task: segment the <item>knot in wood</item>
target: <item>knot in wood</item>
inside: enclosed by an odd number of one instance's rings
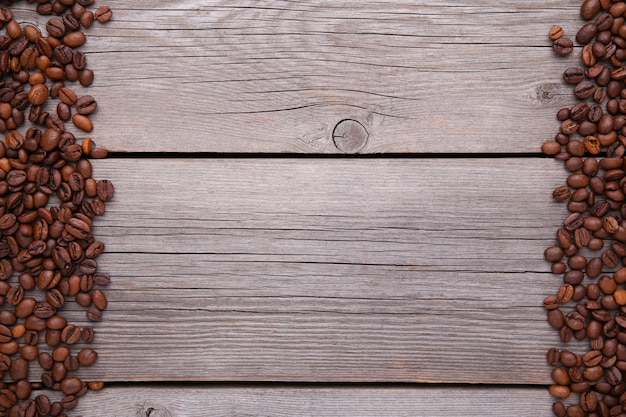
[[[172,415],[169,410],[166,409],[161,407],[148,407],[142,409],[139,414],[140,417],[172,417]]]
[[[332,135],[335,146],[341,151],[347,153],[357,153],[365,146],[369,138],[369,134],[363,125],[358,121],[350,119],[345,119],[338,123],[334,129]]]

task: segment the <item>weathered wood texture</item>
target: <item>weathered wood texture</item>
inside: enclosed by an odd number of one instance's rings
[[[476,152],[538,152],[543,141],[553,136],[559,128],[554,116],[559,107],[573,105],[573,94],[560,78],[564,69],[578,61],[578,51],[567,60],[554,57],[546,31],[558,22],[572,38],[581,22],[578,16],[579,0],[566,0],[553,5],[543,0],[519,1],[463,1],[441,2],[406,0],[372,1],[233,1],[109,0],[115,19],[103,26],[94,25],[85,49],[97,77],[90,92],[100,102],[100,110],[94,117],[96,142],[114,151],[261,152],[339,153],[331,138],[334,126],[344,118],[359,120],[369,131],[368,143],[361,152],[471,153]]]
[[[104,321],[96,324],[98,364],[79,373],[84,378],[117,383],[110,388],[84,397],[76,413],[107,416],[306,415],[551,415],[545,350],[561,343],[546,322],[541,300],[561,284],[541,257],[565,215],[565,208],[551,201],[550,191],[566,177],[559,163],[544,158],[442,159],[211,159],[125,159],[97,161],[95,176],[112,180],[118,192],[95,230],[108,247],[99,264],[114,277]],[[554,56],[546,33],[553,24],[561,24],[572,38],[580,24],[578,0],[482,1],[290,1],[108,0],[115,20],[92,28],[85,49],[97,79],[89,91],[100,102],[92,137],[100,145],[118,152],[341,153],[332,143],[332,129],[342,119],[357,119],[370,133],[362,153],[535,153],[559,128],[553,113],[575,101],[561,78],[562,70],[577,63],[577,53],[565,60]],[[494,385],[373,388],[364,387],[177,385],[192,382],[425,382]],[[23,21],[41,25],[43,20],[22,3]],[[536,388],[501,388],[509,384],[530,384]],[[81,310],[67,312],[81,325]]]
[[[82,397],[78,408],[72,411],[76,414],[93,415],[96,409],[99,416],[154,417],[179,417],[202,416],[208,417],[239,416],[292,416],[378,417],[382,416],[403,417],[506,416],[515,415],[519,416],[552,417],[551,401],[545,389],[492,388],[488,389],[483,387],[461,388],[436,387],[432,388],[331,388],[289,387],[267,388],[251,386],[189,386],[183,390],[171,387],[148,388],[114,387]]]
[[[547,324],[541,300],[559,287],[560,277],[551,275],[542,254],[563,218],[565,208],[551,201],[551,187],[560,183],[562,167],[550,159],[447,160],[373,159],[149,160],[102,160],[95,175],[112,180],[118,187],[105,217],[96,223],[99,238],[108,246],[99,266],[113,275],[114,283],[108,290],[111,308],[97,325],[99,360],[84,376],[109,381],[369,381],[525,384],[546,384],[550,381],[544,353],[558,342],[558,336]]]

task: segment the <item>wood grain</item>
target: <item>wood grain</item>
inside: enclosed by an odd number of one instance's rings
[[[83,397],[75,414],[112,416],[271,415],[418,415],[551,415],[545,352],[551,346],[565,347],[547,324],[541,301],[561,284],[541,258],[565,215],[565,208],[550,201],[551,190],[564,182],[565,174],[557,162],[541,158],[440,158],[441,154],[532,154],[559,129],[554,112],[575,102],[570,89],[560,79],[564,69],[578,63],[578,50],[569,58],[556,58],[546,33],[556,23],[572,38],[580,25],[578,1],[448,1],[398,0],[328,1],[108,0],[115,20],[91,28],[85,50],[97,80],[89,90],[74,86],[79,95],[88,91],[100,102],[92,137],[100,146],[141,158],[98,160],[96,176],[113,180],[118,193],[95,230],[107,246],[99,267],[113,276],[105,319],[96,325],[97,365],[79,372],[84,379],[112,382],[109,389]],[[433,154],[431,159],[202,158],[210,153],[341,154],[332,141],[334,126],[343,119],[355,119],[369,131],[362,153]],[[144,153],[196,152],[198,159],[146,159]],[[44,20],[17,3],[19,21],[43,26]],[[441,383],[400,386],[315,385],[298,383]],[[75,323],[84,324],[83,311],[72,305],[66,313]],[[261,382],[228,386],[203,382]]]
[[[432,2],[407,0],[361,1],[356,8],[350,1],[201,1],[138,1],[110,0],[115,20],[92,28],[85,49],[90,67],[96,72],[96,81],[89,91],[100,102],[99,110],[93,117],[96,128],[92,134],[96,142],[114,151],[151,152],[341,153],[332,142],[333,127],[343,119],[355,119],[365,126],[370,136],[361,153],[494,153],[539,152],[541,144],[557,132],[556,110],[575,103],[572,91],[561,79],[562,71],[578,62],[578,50],[568,59],[557,58],[546,35],[552,24],[561,24],[572,38],[581,24],[578,14],[579,1],[567,0],[548,6],[544,0]]]
[[[408,417],[492,416],[515,415],[551,417],[551,400],[545,389],[499,388],[470,387],[466,388],[444,387],[377,388],[363,387],[297,387],[221,386],[203,386],[191,385],[184,388],[169,386],[152,388],[134,387],[108,387],[102,391],[82,397],[74,413],[84,415],[143,417],[171,417],[204,416],[208,417],[237,416],[272,416],[281,417],[294,416],[377,417],[381,416]]]
[[[551,159],[424,159],[198,159],[160,160],[102,160],[95,175],[114,181],[117,195],[96,225],[99,237],[108,247],[99,264],[115,278],[108,292],[111,307],[97,327],[100,358],[88,377],[113,381],[362,381],[528,384],[544,384],[550,381],[544,353],[558,342],[558,335],[547,326],[541,300],[558,289],[560,278],[551,274],[542,254],[565,215],[565,208],[551,201],[549,183],[558,184],[563,169]]]

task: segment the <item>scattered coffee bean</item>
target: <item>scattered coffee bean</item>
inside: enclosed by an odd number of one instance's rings
[[[11,1],[4,0],[0,9],[0,67],[0,131],[5,138],[0,143],[0,296],[0,374],[5,375],[0,385],[0,416],[59,416],[76,407],[79,398],[89,390],[102,390],[102,382],[85,382],[72,374],[81,368],[92,365],[97,359],[97,351],[80,345],[94,343],[96,326],[82,326],[68,321],[64,312],[67,305],[83,309],[87,320],[95,322],[102,320],[108,301],[103,288],[110,283],[109,275],[99,270],[96,258],[104,252],[105,245],[94,237],[93,218],[105,214],[105,203],[113,199],[114,189],[112,182],[93,178],[94,168],[89,160],[107,157],[107,149],[95,147],[92,138],[80,138],[70,130],[89,132],[94,128],[90,116],[99,109],[95,98],[87,94],[77,97],[74,86],[89,87],[95,78],[85,55],[79,48],[87,42],[87,29],[95,22],[107,22],[113,17],[109,6],[100,6],[95,11],[87,10],[95,0],[27,0],[45,20],[40,29],[36,25],[18,23],[32,18],[15,16],[10,6]],[[42,390],[62,391],[62,395],[53,401]],[[567,316],[569,326],[578,327],[577,316]],[[27,124],[27,132],[20,132],[20,128]]]
[[[555,340],[565,344],[575,339],[587,344],[587,349],[579,354],[563,349],[553,348],[548,351],[547,362],[552,367],[550,393],[554,397],[553,412],[556,416],[615,416],[624,414],[626,397],[626,288],[626,226],[626,112],[626,1],[583,0],[579,14],[585,21],[575,34],[576,48],[561,26],[555,25],[548,32],[555,55],[568,55],[575,49],[580,49],[579,66],[567,67],[561,76],[571,88],[572,104],[558,110],[555,137],[542,143],[542,152],[562,162],[567,173],[563,182],[552,190],[552,199],[567,206],[563,223],[556,233],[556,241],[544,250],[544,258],[551,263],[550,272],[559,277],[556,292],[545,297],[543,301],[549,327],[556,329]]]

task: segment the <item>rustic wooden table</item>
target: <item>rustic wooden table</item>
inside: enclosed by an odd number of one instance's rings
[[[99,265],[113,277],[105,319],[96,325],[99,362],[81,374],[85,379],[107,381],[105,390],[85,396],[73,414],[108,416],[551,416],[550,369],[544,357],[548,348],[561,345],[557,333],[548,327],[541,300],[558,289],[560,278],[551,275],[542,255],[565,216],[566,208],[551,201],[551,191],[567,177],[561,164],[539,154],[541,144],[557,132],[556,110],[576,102],[560,74],[579,57],[557,58],[546,35],[552,24],[559,24],[573,37],[580,25],[580,0],[329,1],[243,0],[106,0],[114,11],[114,21],[91,28],[85,49],[97,79],[89,91],[99,102],[92,139],[114,152],[110,158],[95,163],[95,177],[112,180],[117,194],[96,226],[96,235],[108,245]],[[356,122],[334,129],[343,119]]]

